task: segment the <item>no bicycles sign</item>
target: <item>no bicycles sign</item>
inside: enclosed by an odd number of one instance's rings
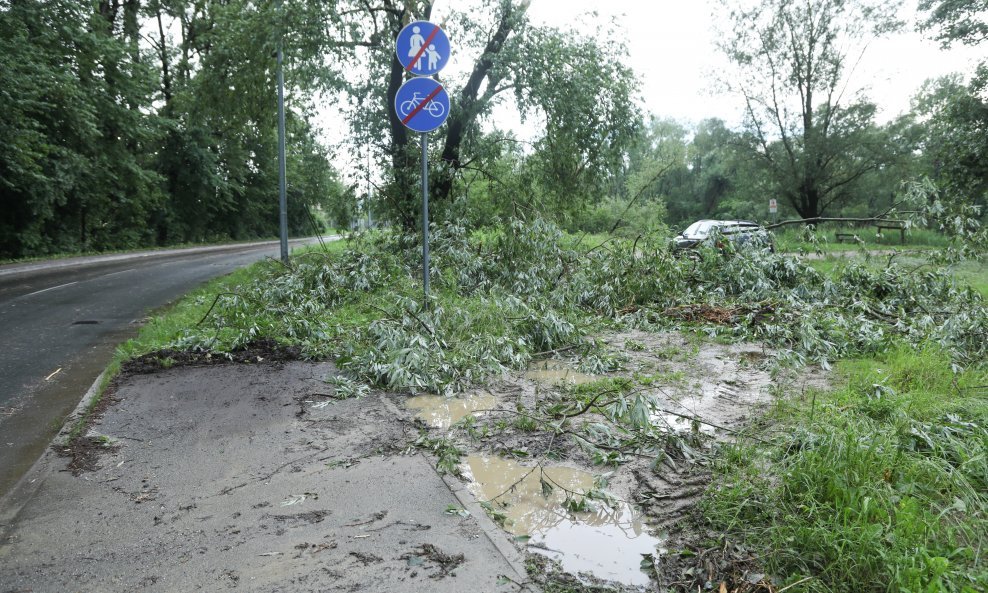
[[[448,94],[441,84],[430,78],[413,78],[403,84],[395,95],[395,111],[402,123],[411,130],[422,133],[429,132],[439,127],[448,116],[450,107],[450,99]]]

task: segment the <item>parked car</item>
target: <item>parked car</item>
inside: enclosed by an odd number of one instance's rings
[[[738,249],[752,248],[759,248],[774,252],[774,242],[769,232],[757,223],[751,221],[733,220],[701,220],[692,224],[674,239],[674,250],[691,249],[709,240],[715,247],[721,247],[720,241],[729,241]]]

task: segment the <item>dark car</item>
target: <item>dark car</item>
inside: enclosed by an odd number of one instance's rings
[[[759,224],[751,221],[733,220],[701,220],[692,224],[674,239],[674,250],[680,250],[693,248],[709,240],[713,246],[721,247],[720,241],[729,241],[737,248],[762,248],[774,253],[774,243],[770,234]]]

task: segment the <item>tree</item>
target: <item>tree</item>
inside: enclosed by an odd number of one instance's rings
[[[926,19],[919,24],[920,30],[927,31],[936,30],[934,38],[942,43],[943,47],[948,47],[955,42],[975,46],[988,41],[988,3],[984,0],[920,0],[918,6],[920,11],[928,13]]]
[[[286,0],[283,5],[237,0],[147,0],[143,14],[156,34],[149,36],[159,81],[157,97],[164,130],[157,152],[157,163],[169,199],[153,218],[159,242],[196,241],[219,237],[245,238],[277,234],[277,154],[274,51],[280,34],[284,39],[287,89],[289,226],[292,232],[313,232],[308,210],[338,195],[334,172],[311,124],[311,104],[306,94],[334,85],[334,72],[321,68],[327,35],[320,24],[334,5],[310,0]]]
[[[965,86],[957,74],[928,82],[917,97],[915,109],[926,122],[924,152],[933,163],[931,175],[941,193],[954,201],[980,206],[984,215],[988,205],[988,72],[988,61],[983,61],[969,84]],[[947,1],[921,0],[919,10],[928,12],[926,19],[919,24],[920,30],[934,32],[933,36],[945,47],[958,43],[975,46],[984,44],[988,39],[988,2],[981,0],[953,0]]]
[[[0,113],[0,126],[4,139],[0,149],[0,255],[16,256],[82,249],[132,247],[147,239],[145,216],[160,197],[155,187],[157,179],[144,152],[154,133],[154,118],[140,110],[146,107],[150,79],[136,44],[136,1],[81,3],[64,0],[46,0],[38,2],[13,1],[0,15],[0,86],[4,108]]]
[[[751,8],[729,9],[733,30],[721,47],[738,69],[731,86],[743,96],[750,151],[769,182],[771,191],[785,200],[804,218],[815,218],[847,197],[849,190],[865,175],[883,165],[883,152],[869,131],[873,126],[875,106],[848,88],[854,68],[871,39],[895,30],[902,25],[893,17],[900,2],[884,0],[763,0]]]
[[[464,173],[498,169],[497,158],[511,154],[512,147],[491,145],[497,138],[483,131],[494,106],[513,98],[519,111],[545,128],[526,161],[526,170],[540,178],[540,187],[551,192],[542,203],[550,208],[575,207],[599,195],[632,139],[640,117],[632,99],[636,86],[634,74],[621,64],[623,46],[578,34],[530,25],[526,15],[528,1],[502,0],[460,8],[445,24],[460,56],[474,56],[463,77],[454,78],[444,73],[442,81],[450,93],[452,103],[448,122],[433,135],[441,149],[430,170],[431,196],[438,209],[447,208],[464,186]],[[356,107],[349,113],[357,144],[372,147],[390,177],[382,190],[392,218],[409,229],[418,223],[418,144],[416,136],[408,132],[394,114],[394,96],[406,76],[394,52],[394,39],[401,27],[414,18],[429,19],[433,3],[384,0],[378,5],[355,3],[338,6],[337,46],[354,50],[344,59],[361,62],[368,70],[350,84],[348,102]]]

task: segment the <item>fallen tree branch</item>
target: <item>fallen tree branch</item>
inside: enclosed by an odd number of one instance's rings
[[[579,348],[585,345],[581,344],[575,344],[556,349],[544,351],[542,352],[534,353],[530,356],[533,358],[555,354],[564,352]]]
[[[219,298],[223,296],[234,296],[238,297],[245,298],[242,294],[234,292],[220,292],[215,296],[214,300],[209,308],[203,317],[199,321],[196,325],[197,326],[201,325],[209,316],[212,312],[218,302]]]

